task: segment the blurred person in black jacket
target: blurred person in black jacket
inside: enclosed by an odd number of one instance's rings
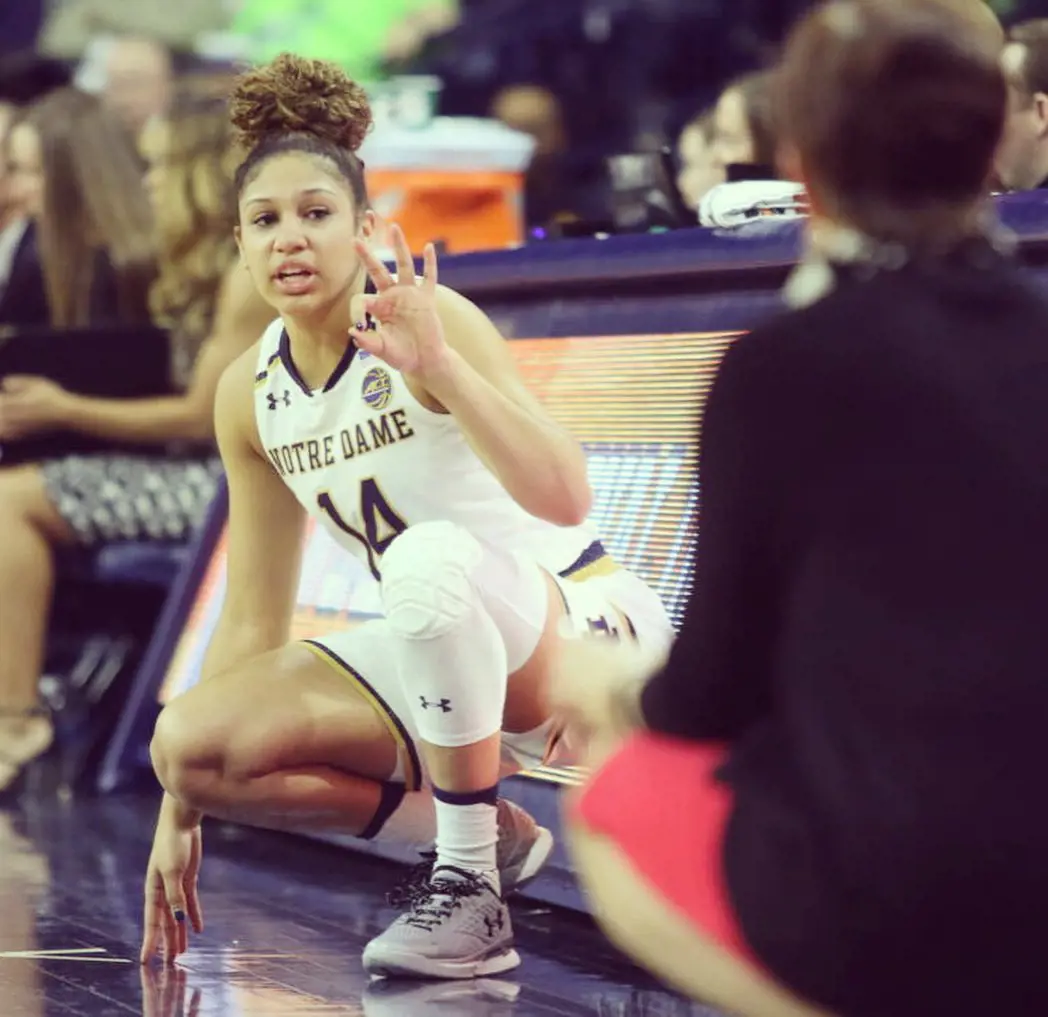
[[[788,290],[793,310],[736,341],[720,368],[702,423],[701,510],[693,593],[678,641],[661,667],[594,640],[575,643],[564,659],[553,697],[589,740],[597,773],[567,811],[576,865],[599,922],[631,955],[681,991],[750,1017],[825,1013],[885,1017],[988,1013],[1041,1017],[1048,1009],[1042,950],[1048,939],[1048,821],[1043,813],[1048,641],[1048,307],[999,240],[986,190],[1007,106],[999,26],[978,0],[832,0],[805,18],[791,38],[775,87],[785,166],[809,187],[812,206],[809,255]]]

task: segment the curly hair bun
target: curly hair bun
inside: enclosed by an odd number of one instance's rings
[[[371,108],[364,89],[345,74],[336,64],[283,53],[267,64],[246,72],[236,80],[229,102],[230,118],[239,142],[249,150],[270,137],[289,134],[309,134],[354,152],[359,148],[372,125]]]

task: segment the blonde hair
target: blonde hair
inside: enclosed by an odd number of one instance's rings
[[[221,285],[237,256],[234,235],[236,220],[236,200],[233,181],[237,159],[226,103],[223,98],[190,92],[178,96],[170,112],[158,123],[168,132],[164,154],[165,192],[161,199],[157,225],[159,249],[159,274],[150,292],[150,305],[156,322],[175,330],[183,340],[199,344],[209,333]]]

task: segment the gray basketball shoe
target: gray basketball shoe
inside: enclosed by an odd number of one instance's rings
[[[550,856],[555,842],[552,833],[541,825],[523,808],[505,799],[499,799],[497,806],[498,836],[496,850],[496,863],[499,873],[502,892],[504,896],[523,887],[538,875]],[[428,881],[437,857],[435,849],[421,852],[422,863],[412,867],[400,885],[390,896],[390,904],[398,907],[408,903],[415,887]]]
[[[548,860],[554,845],[554,838],[549,830],[539,825],[533,817],[521,807],[505,799],[498,799],[498,824],[497,863],[503,895],[519,890],[536,876]]]
[[[494,975],[516,968],[521,961],[515,949],[509,910],[501,896],[483,875],[451,866],[441,866],[434,869],[427,881],[413,884],[406,892],[406,909],[386,931],[371,941],[364,950],[363,965],[368,974],[392,977],[466,979]]]

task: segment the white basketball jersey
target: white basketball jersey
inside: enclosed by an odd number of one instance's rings
[[[479,539],[499,548],[525,553],[554,574],[565,571],[578,561],[597,538],[587,526],[561,527],[536,518],[520,507],[470,448],[453,416],[428,410],[414,398],[401,374],[375,357],[351,347],[323,389],[310,390],[295,368],[286,331],[279,319],[266,330],[260,345],[255,387],[256,420],[262,445],[271,463],[308,512],[320,522],[340,545],[363,560],[377,579],[383,552],[405,527],[442,519],[462,526]]]

